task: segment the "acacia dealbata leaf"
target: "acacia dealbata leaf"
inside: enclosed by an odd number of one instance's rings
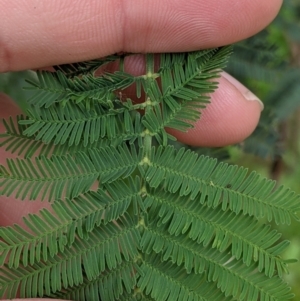
[[[244,168],[227,164],[189,150],[169,145],[175,138],[168,132],[170,128],[183,131],[191,128],[209,102],[209,94],[215,91],[220,71],[225,65],[231,52],[231,46],[187,53],[145,54],[146,70],[144,75],[134,76],[126,73],[123,68],[126,57],[133,54],[114,55],[97,60],[54,67],[57,72],[37,72],[36,80],[27,82],[35,93],[27,102],[28,110],[22,115],[3,121],[6,132],[0,135],[0,146],[18,156],[0,167],[1,195],[14,197],[21,200],[48,201],[51,207],[23,217],[24,227],[18,224],[0,228],[0,298],[14,298],[18,295],[25,298],[45,297],[78,300],[143,300],[172,301],[287,300],[294,297],[283,278],[291,261],[284,260],[281,255],[289,244],[270,223],[289,224],[293,218],[297,220],[300,207],[299,196],[285,187],[276,188],[274,182]],[[96,71],[113,62],[121,67],[114,74]],[[133,101],[126,93],[128,86],[135,90],[138,102]]]

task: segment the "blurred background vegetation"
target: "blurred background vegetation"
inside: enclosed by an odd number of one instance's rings
[[[245,166],[277,181],[278,185],[284,184],[288,186],[299,194],[300,190],[300,68],[300,0],[285,0],[279,15],[271,25],[259,34],[236,45],[227,71],[237,78],[263,100],[265,107],[259,125],[253,134],[245,141],[239,145],[228,149],[229,161]],[[300,261],[300,224],[294,221],[291,226],[278,227],[285,237],[290,240],[291,244],[285,255],[286,258],[296,258]],[[300,301],[300,262],[290,265],[290,273],[287,277],[287,281],[291,284],[293,291],[296,295],[295,300]]]
[[[259,125],[253,134],[245,141],[237,145],[215,149],[193,149],[198,152],[211,155],[228,162],[245,166],[277,181],[279,185],[283,184],[300,194],[300,67],[300,0],[285,0],[280,13],[274,22],[267,28],[255,36],[239,43],[234,46],[234,53],[226,70],[238,79],[263,100],[265,107]],[[21,89],[26,85],[24,79],[35,75],[29,72],[12,73],[0,74],[0,91],[10,95],[24,109],[24,101],[29,95],[29,91]],[[294,221],[291,226],[280,226],[279,230],[284,234],[284,238],[290,240],[291,244],[285,254],[285,258],[296,258],[300,261],[300,224]],[[300,262],[290,265],[290,274],[286,277],[296,295],[294,301],[300,301]]]

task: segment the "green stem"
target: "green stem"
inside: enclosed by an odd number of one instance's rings
[[[145,81],[145,114],[149,114],[153,109],[152,102],[156,100],[150,98],[149,93],[148,93],[154,80],[155,80],[154,73],[154,54],[146,54],[146,74],[142,77]],[[144,128],[143,139],[143,157],[140,163],[142,167],[144,173],[146,172],[148,167],[150,163],[153,136],[147,128]],[[138,223],[137,227],[139,231],[141,236],[142,236],[147,226],[145,223],[145,216],[147,213],[140,209],[138,213]],[[138,287],[136,287],[134,295],[139,301],[145,298],[143,291]],[[143,199],[145,199],[147,195],[146,181],[143,179],[140,192]],[[141,266],[145,263],[144,258],[145,254],[140,250],[139,255],[136,259],[136,263]]]
[[[152,99],[150,99],[148,92],[154,79],[153,75],[154,69],[154,54],[146,54],[146,74],[144,78],[145,80],[145,105],[146,103],[145,110],[145,114],[149,113],[153,108],[151,101],[155,101]],[[143,134],[143,156],[141,161],[139,162],[143,169],[142,173],[146,171],[150,163],[150,158],[152,146],[152,139],[153,139],[152,135],[146,127]],[[141,210],[139,210],[138,215],[138,224],[137,226],[142,235],[144,231],[145,227],[144,212]],[[141,190],[141,195],[145,198],[147,193],[145,183],[145,181],[142,181]],[[142,260],[143,255],[141,252],[138,260]]]
[[[154,73],[154,54],[148,53],[150,54],[146,54],[146,79],[147,83],[146,85],[150,90],[150,86],[154,79],[153,75]],[[146,129],[144,139],[144,156],[145,158],[149,158],[151,152],[152,144],[152,136]],[[154,109],[151,103],[151,102],[156,100],[150,98],[146,89],[145,102],[150,104],[145,107],[145,114]]]
[[[153,53],[149,53],[147,54],[146,55],[146,73],[149,78],[152,78],[152,76],[154,73],[154,55]]]

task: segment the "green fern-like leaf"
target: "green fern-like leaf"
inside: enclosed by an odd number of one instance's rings
[[[95,72],[101,67],[111,62],[114,62],[123,58],[118,55],[111,55],[100,59],[98,59],[89,61],[81,62],[70,64],[66,64],[55,66],[54,65],[54,69],[57,71],[61,71],[67,78],[71,78],[78,77],[84,75],[95,75]]]
[[[272,228],[270,222],[289,224],[292,218],[297,220],[300,209],[300,197],[284,187],[275,188],[275,183],[243,168],[226,164],[192,151],[168,146],[168,141],[174,138],[167,131],[166,127],[186,131],[198,119],[209,100],[208,94],[216,89],[220,68],[223,68],[231,51],[229,47],[187,53],[159,54],[159,68],[155,67],[153,54],[146,54],[146,73],[139,76],[133,76],[122,71],[125,55],[55,67],[56,73],[40,72],[31,84],[36,93],[29,101],[26,115],[3,121],[6,132],[0,135],[0,146],[20,157],[7,160],[6,164],[0,167],[0,194],[23,200],[48,200],[51,207],[23,217],[24,227],[16,224],[0,228],[0,298],[30,298],[41,297],[83,301],[130,301],[227,301],[231,300],[264,301],[290,300],[293,296],[284,280],[290,261],[283,259],[281,254],[289,244],[276,229]],[[103,65],[120,60],[120,70],[112,74],[104,72],[96,77],[96,70]],[[124,99],[120,92],[129,86],[135,90],[138,103],[129,98]]]
[[[180,54],[178,62],[174,57],[173,68],[162,68],[161,75],[162,88],[160,92],[157,82],[151,80],[146,90],[150,98],[156,101],[152,104],[155,109],[147,111],[142,121],[143,124],[152,135],[161,135],[161,132],[166,139],[165,127],[172,128],[179,130],[184,131],[192,127],[192,123],[200,117],[200,109],[204,109],[209,99],[206,93],[210,93],[217,88],[216,82],[209,81],[218,76],[216,69],[224,67],[226,62],[226,57],[230,52],[229,48],[225,48],[220,51],[212,50],[208,52],[202,53],[197,52],[190,55],[182,63]],[[163,57],[163,63],[167,60]]]
[[[47,108],[56,103],[67,104],[70,100],[71,102],[80,103],[84,101],[87,107],[94,104],[95,102],[111,106],[115,98],[114,94],[112,92],[118,89],[123,89],[131,85],[134,81],[134,77],[122,72],[115,74],[107,74],[101,77],[95,77],[92,75],[83,75],[79,77],[69,78],[62,72],[58,70],[56,73],[44,72],[46,71],[37,72],[37,81],[28,81],[31,86],[26,89],[33,89],[39,91],[27,102],[30,104],[41,107],[45,107]]]
[[[69,146],[83,144],[85,147],[90,144],[93,145],[100,139],[105,138],[111,140],[121,138],[124,140],[135,140],[141,132],[135,131],[140,129],[138,113],[134,119],[127,111],[117,113],[108,111],[106,113],[103,107],[97,106],[92,110],[87,111],[83,105],[78,105],[69,103],[62,113],[59,105],[53,106],[49,108],[42,108],[34,107],[28,111],[29,118],[19,121],[20,125],[25,125],[26,129],[23,130],[22,134],[29,137],[33,136],[35,140],[39,140],[46,144],[52,143],[55,145],[68,143]],[[126,127],[123,125],[129,125]]]
[[[266,216],[269,221],[275,219],[276,224],[283,223],[290,224],[291,216],[298,220],[297,212],[299,212],[300,206],[297,195],[283,186],[274,191],[275,181],[268,180],[261,177],[254,171],[247,177],[247,169],[222,163],[217,165],[217,161],[211,158],[199,157],[195,153],[182,149],[176,152],[174,148],[170,147],[166,149],[158,148],[158,150],[152,152],[153,156],[150,160],[149,167],[147,171],[146,178],[150,186],[155,188],[163,183],[168,191],[175,193],[178,191],[180,196],[190,195],[191,199],[199,198],[200,202],[214,208],[221,203],[224,210],[228,207],[236,213],[243,211],[244,214],[252,215],[258,218]]]
[[[59,291],[64,287],[82,284],[85,276],[89,280],[99,277],[106,268],[110,269],[115,269],[123,262],[135,257],[138,253],[136,248],[138,237],[137,229],[135,228],[135,224],[129,217],[123,216],[116,222],[112,222],[102,227],[97,227],[93,233],[91,233],[88,240],[76,239],[71,248],[66,249],[64,253],[50,258],[45,263],[36,258],[36,263],[26,267],[20,266],[17,270],[6,265],[1,268],[4,275],[0,277],[0,281],[2,292],[7,294],[6,298],[14,298],[20,285],[22,297],[34,297],[46,295]],[[45,288],[42,284],[48,281]],[[103,277],[102,281],[107,281]]]
[[[141,199],[139,193],[139,180],[137,177],[136,181],[131,180],[127,185],[122,181],[116,181],[105,186],[105,190],[91,191],[72,200],[67,200],[64,202],[54,202],[51,209],[55,216],[47,209],[41,210],[38,215],[30,215],[24,218],[24,222],[30,231],[26,231],[17,225],[10,227],[0,229],[0,235],[7,243],[0,242],[2,253],[0,257],[0,265],[7,261],[10,268],[18,268],[21,263],[25,267],[32,265],[36,262],[45,261],[59,253],[64,251],[65,247],[69,247],[74,243],[76,236],[83,238],[87,236],[94,228],[117,219],[126,212],[129,206],[132,202],[141,203]],[[38,254],[41,249],[41,255],[38,260],[35,256]]]
[[[214,209],[204,206],[199,202],[191,202],[188,197],[181,197],[177,195],[171,195],[168,193],[161,192],[159,193],[149,194],[146,200],[146,205],[151,206],[151,217],[157,228],[163,225],[168,228],[168,234],[174,235],[176,240],[179,234],[183,234],[199,244],[206,246],[211,243],[211,247],[223,252],[231,247],[231,254],[237,259],[241,259],[248,267],[254,261],[258,263],[258,269],[270,277],[274,274],[275,269],[282,276],[283,271],[286,271],[286,266],[284,261],[278,256],[289,244],[285,241],[278,243],[281,236],[276,230],[270,230],[270,227],[259,223],[252,217],[242,215],[236,216],[236,214],[230,211],[223,211],[221,206]],[[152,239],[151,243],[155,243]],[[153,228],[154,226],[148,226]]]
[[[25,199],[27,197],[33,200],[38,198],[50,201],[59,199],[63,197],[71,199],[89,190],[96,180],[98,180],[103,183],[122,177],[127,177],[133,172],[139,162],[137,154],[130,152],[126,146],[115,148],[89,149],[89,153],[78,153],[74,156],[69,155],[63,156],[52,156],[51,158],[41,157],[37,157],[34,162],[28,159],[7,160],[8,169],[0,165],[1,182],[0,182],[2,189],[0,194],[8,196],[13,195],[17,198]]]
[[[86,143],[90,144],[91,140],[90,138],[81,139],[78,145],[73,144],[73,147],[69,147],[68,143],[62,144],[55,144],[53,136],[52,140],[46,144],[42,141],[36,139],[37,134],[33,134],[30,136],[24,133],[31,124],[24,124],[25,117],[21,115],[16,117],[16,122],[10,118],[8,123],[3,119],[3,123],[6,129],[6,133],[0,134],[0,147],[5,147],[5,150],[22,157],[27,158],[31,158],[37,156],[42,156],[49,157],[52,155],[59,155],[72,154],[85,151],[86,147]],[[113,146],[119,146],[123,141],[122,139],[109,139],[106,137],[101,139],[93,140],[92,141],[93,148],[102,148],[110,145]],[[139,116],[137,113],[134,123],[136,128],[138,128],[139,120]],[[130,135],[125,133],[123,138],[130,137]],[[135,136],[133,136],[132,141],[135,141]],[[72,123],[71,127],[75,127]],[[92,134],[95,138],[95,133]],[[82,133],[83,137],[84,133]]]

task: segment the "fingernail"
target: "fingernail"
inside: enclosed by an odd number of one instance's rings
[[[242,84],[233,77],[227,73],[226,72],[222,72],[222,76],[237,88],[242,94],[245,98],[246,100],[251,101],[256,101],[260,104],[261,110],[261,112],[264,108],[264,105],[262,101],[254,94],[249,90]]]

